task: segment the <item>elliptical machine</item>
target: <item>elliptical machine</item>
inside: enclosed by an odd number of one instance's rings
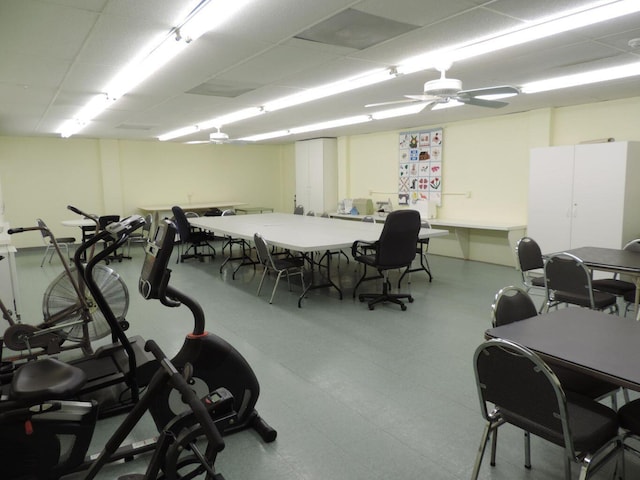
[[[224,435],[247,428],[253,428],[265,442],[273,442],[278,433],[261,418],[255,408],[259,393],[259,383],[252,369],[245,359],[236,349],[223,339],[205,331],[205,315],[199,303],[170,285],[171,271],[167,266],[173,250],[176,227],[168,220],[164,220],[159,223],[153,238],[148,244],[139,284],[139,291],[145,299],[158,299],[165,306],[175,308],[184,305],[191,311],[194,319],[193,331],[186,336],[183,346],[171,362],[180,370],[188,363],[192,366],[192,386],[200,396],[223,386],[234,396],[234,409],[237,414],[237,422],[220,431]],[[150,409],[158,428],[162,428],[166,422],[179,412],[178,398],[167,389],[157,396]]]

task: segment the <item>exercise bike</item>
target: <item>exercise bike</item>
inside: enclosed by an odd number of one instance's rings
[[[69,473],[89,468],[86,479],[92,479],[107,462],[130,458],[140,453],[155,451],[145,475],[128,475],[128,479],[189,479],[206,472],[206,479],[222,479],[213,468],[216,453],[224,446],[217,429],[226,430],[237,423],[233,397],[228,390],[221,388],[200,395],[202,402],[198,402],[192,385],[189,365],[182,365],[182,371],[187,383],[155,344],[150,341],[145,343],[145,351],[154,353],[156,372],[148,383],[145,395],[138,399],[123,423],[113,435],[95,462],[85,457],[97,421],[100,407],[96,401],[75,401],[86,388],[88,377],[81,364],[72,365],[53,358],[38,359],[24,364],[15,371],[10,386],[0,401],[0,460],[3,479],[56,480]],[[160,433],[158,438],[123,446],[122,443],[143,415],[154,406],[159,395],[164,395],[168,391],[175,392],[175,398],[180,404],[179,413],[169,419],[154,419]],[[92,269],[102,254],[109,255],[109,250],[105,249],[84,267],[78,262],[78,266],[88,288],[117,338],[127,347],[128,342],[105,298],[92,276]],[[126,241],[128,234],[142,222],[141,217],[133,216],[109,227],[107,231],[98,235],[109,235],[115,239],[114,248]],[[197,442],[204,434],[208,442],[206,450],[198,449]],[[185,397],[191,407],[185,411],[183,405]],[[90,248],[93,238],[82,247]],[[186,458],[184,452],[191,452]],[[203,413],[203,404],[207,411]],[[130,368],[135,369],[135,362]]]
[[[205,331],[205,315],[199,303],[170,285],[171,271],[167,266],[173,250],[176,228],[171,221],[165,220],[160,222],[153,237],[147,245],[145,258],[139,282],[139,291],[144,298],[160,300],[163,305],[174,309],[183,305],[190,310],[194,320],[193,331],[186,336],[183,346],[171,362],[180,370],[186,365],[190,365],[193,371],[192,378],[192,388],[202,394],[220,387],[228,389],[234,397],[234,409],[237,413],[237,422],[220,431],[224,435],[247,428],[253,428],[265,442],[273,442],[278,433],[261,418],[255,408],[260,391],[258,380],[245,358],[232,346],[220,337]],[[158,428],[162,428],[167,421],[177,414],[177,399],[171,391],[167,389],[158,395],[149,407]]]
[[[66,400],[76,394],[86,379],[82,370],[52,358],[39,359],[25,364],[17,370],[8,396],[0,405],[0,462],[3,480],[57,480],[66,475],[82,470],[88,470],[84,478],[90,480],[109,462],[130,458],[141,453],[153,452],[145,474],[131,474],[120,478],[124,480],[143,480],[160,479],[167,480],[190,479],[204,473],[206,479],[224,480],[214,469],[216,456],[225,446],[218,430],[235,421],[235,413],[232,409],[233,399],[229,392],[222,388],[198,398],[189,383],[189,378],[178,372],[156,344],[150,340],[144,347],[155,356],[160,367],[150,382],[147,391],[106,443],[102,451],[96,456],[86,457],[97,419],[97,406],[95,402],[81,402]],[[148,410],[151,401],[157,393],[167,389],[174,390],[186,407],[160,430],[158,437],[150,441],[127,445],[121,445]],[[202,439],[206,440],[206,447],[202,449]]]
[[[38,226],[14,228],[8,230],[9,235],[38,230],[44,238],[49,239],[63,266],[63,272],[54,279],[45,291],[43,299],[43,321],[36,325],[21,322],[20,318],[14,319],[0,299],[0,307],[4,319],[10,324],[3,334],[3,343],[6,348],[15,352],[9,360],[32,359],[42,355],[51,355],[80,347],[84,355],[91,355],[93,351],[91,342],[107,336],[111,331],[109,326],[86,287],[82,276],[76,267],[70,267],[62,253],[54,235],[42,220],[38,220]],[[93,273],[103,293],[123,328],[127,328],[126,315],[129,303],[129,295],[126,285],[117,273],[103,265],[96,265]],[[82,213],[73,207],[68,207],[76,213]],[[93,247],[90,253],[92,257]]]
[[[82,400],[96,400],[100,405],[99,413],[101,417],[108,416],[130,410],[139,400],[140,388],[147,384],[158,367],[156,360],[144,348],[144,341],[139,335],[128,338],[125,332],[122,318],[116,316],[103,288],[101,272],[104,268],[101,262],[128,241],[129,236],[145,223],[141,216],[131,216],[117,223],[113,223],[83,243],[77,248],[74,258],[75,267],[86,291],[83,296],[91,297],[95,313],[99,312],[110,330],[112,343],[100,346],[93,353],[68,361],[85,372],[87,379],[76,396]],[[92,251],[98,242],[105,242],[105,248],[94,255],[86,255],[86,251]],[[3,379],[11,380],[11,374],[6,374]],[[90,258],[86,264],[82,263],[82,258]],[[47,332],[47,326],[41,329]]]

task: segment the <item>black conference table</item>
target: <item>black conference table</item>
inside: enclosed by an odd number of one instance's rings
[[[631,319],[592,310],[575,307],[570,307],[487,330],[485,334],[486,338],[499,338],[512,341],[526,347],[535,352],[543,358],[631,390],[640,391],[640,323]]]

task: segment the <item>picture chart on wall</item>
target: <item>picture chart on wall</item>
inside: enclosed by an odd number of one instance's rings
[[[399,135],[399,170],[398,203],[402,205],[408,205],[421,200],[427,200],[441,206],[443,128],[402,132]]]

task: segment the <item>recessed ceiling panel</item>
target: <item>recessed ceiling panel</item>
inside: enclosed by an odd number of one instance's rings
[[[294,36],[300,39],[352,48],[361,50],[406,33],[419,27],[411,24],[404,23],[352,9],[347,9]]]
[[[229,82],[214,80],[205,82],[187,91],[186,93],[200,95],[234,98],[245,93],[255,90],[259,85],[257,84],[252,84],[252,85],[240,82]]]

